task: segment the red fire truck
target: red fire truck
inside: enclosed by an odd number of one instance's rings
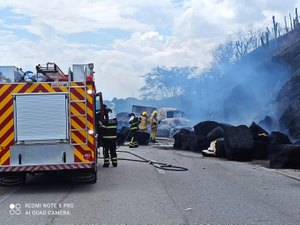
[[[60,172],[69,173],[74,180],[92,183],[97,182],[97,142],[96,121],[103,119],[103,106],[101,93],[96,93],[94,78],[94,64],[76,64],[70,69],[68,74],[64,74],[55,63],[48,63],[44,65],[37,64],[35,73],[25,73],[20,69],[14,66],[0,66],[0,179],[0,183],[8,185],[24,183],[28,174]]]

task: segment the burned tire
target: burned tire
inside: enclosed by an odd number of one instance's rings
[[[254,141],[250,130],[247,126],[243,125],[235,127],[225,126],[224,127],[224,142],[226,155],[229,160],[244,161],[251,161],[253,156]]]

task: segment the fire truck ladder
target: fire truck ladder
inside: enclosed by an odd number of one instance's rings
[[[68,76],[69,90],[69,117],[71,121],[69,124],[70,128],[70,141],[71,145],[77,146],[80,145],[87,145],[88,143],[88,127],[87,108],[87,95],[86,76],[85,78],[81,83],[83,84],[79,86],[77,82],[75,82],[71,81],[71,76]],[[76,104],[79,103],[84,104],[84,114],[72,114],[71,110],[72,108],[72,104]],[[78,118],[80,121],[84,122],[84,127],[76,128],[72,128],[72,122],[74,118]],[[76,90],[84,89],[84,97],[81,99],[74,99],[74,95],[72,93],[76,92]],[[77,141],[73,140],[72,139],[72,133],[76,133],[74,132],[84,134],[84,140]]]

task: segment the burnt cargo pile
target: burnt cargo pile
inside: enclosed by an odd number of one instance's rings
[[[289,137],[284,134],[277,131],[274,131],[270,133],[257,124],[253,122],[249,127],[245,125],[235,126],[230,125],[213,121],[203,121],[194,126],[194,130],[193,132],[183,129],[174,135],[174,143],[173,147],[177,149],[201,153],[207,157],[214,157],[225,158],[229,160],[241,161],[262,160],[270,160],[270,168],[300,168],[300,143],[298,142],[291,143]]]

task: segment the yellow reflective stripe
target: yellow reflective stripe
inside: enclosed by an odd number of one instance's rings
[[[108,139],[117,138],[117,136],[103,136],[104,140],[106,137]]]
[[[115,126],[108,126],[102,125],[103,128],[117,128],[116,124]]]

